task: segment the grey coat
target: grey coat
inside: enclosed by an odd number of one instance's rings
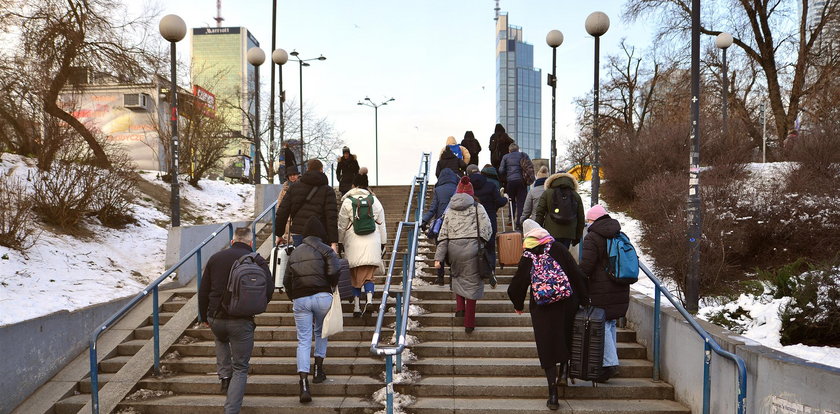
[[[477,237],[481,238],[481,245],[491,238],[492,230],[489,218],[483,206],[475,201],[473,197],[467,194],[459,193],[452,197],[449,205],[449,209],[445,215],[439,236],[435,259],[443,265],[447,258],[451,266],[452,282],[452,290],[458,295],[471,300],[482,299],[484,291],[484,282],[479,273],[478,262],[478,253],[480,245]],[[478,217],[478,230],[476,226],[476,213]]]
[[[537,204],[545,190],[544,185],[537,185],[529,191],[526,197],[522,214],[521,216],[520,225],[527,219],[532,219],[533,221],[536,217],[536,210]]]

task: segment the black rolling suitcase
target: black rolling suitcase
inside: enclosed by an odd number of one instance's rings
[[[589,306],[585,306],[576,313],[573,328],[569,377],[578,379],[592,381],[593,386],[596,386],[595,380],[601,375],[604,349],[605,321],[605,309]]]
[[[339,280],[338,284],[338,288],[341,300],[352,300],[353,296],[352,292],[351,275],[348,259],[341,258],[339,259],[340,265]]]

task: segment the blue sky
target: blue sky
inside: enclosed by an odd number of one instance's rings
[[[324,54],[328,59],[304,69],[304,105],[329,118],[364,166],[374,167],[374,109],[355,105],[366,96],[376,101],[393,97],[397,100],[379,110],[380,184],[407,184],[415,172],[422,151],[432,151],[435,159],[447,136],[452,135],[460,141],[466,130],[471,130],[485,147],[495,124],[495,41],[494,0],[348,0],[288,1],[279,0],[278,6],[277,46],[290,52],[296,48],[304,59]],[[551,129],[551,89],[544,84],[551,67],[551,50],[545,43],[545,36],[550,29],[562,30],[565,40],[558,50],[557,129],[558,153],[563,154],[562,144],[576,135],[574,98],[586,94],[593,85],[593,39],[586,34],[583,24],[587,15],[599,9],[611,17],[611,29],[602,39],[602,64],[606,55],[615,53],[622,37],[638,47],[647,48],[652,40],[652,27],[641,22],[630,26],[619,19],[624,0],[569,1],[521,0],[501,0],[500,8],[509,13],[511,24],[523,27],[525,41],[535,46],[535,66],[543,70],[543,153],[548,155]],[[223,0],[222,11],[225,26],[245,26],[255,35],[268,55],[271,47],[271,0]],[[190,27],[215,26],[215,0],[169,0],[160,4],[162,15],[172,13],[180,15]],[[284,69],[284,85],[289,99],[298,99],[298,67],[288,63]],[[180,55],[183,60],[189,57],[188,38],[180,44]],[[268,72],[264,64],[261,78],[267,88]],[[481,152],[481,163],[489,161],[489,153]]]

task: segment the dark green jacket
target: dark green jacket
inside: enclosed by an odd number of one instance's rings
[[[573,244],[577,244],[582,237],[585,224],[584,206],[578,192],[578,184],[574,176],[567,173],[559,173],[551,176],[545,181],[544,186],[546,190],[540,198],[536,210],[536,217],[535,221],[548,231],[554,239],[569,239],[573,240]],[[577,203],[577,218],[576,222],[565,224],[560,224],[553,221],[548,213],[553,203],[553,193],[555,188],[569,188],[574,190],[574,197]]]

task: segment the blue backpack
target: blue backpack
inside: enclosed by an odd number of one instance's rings
[[[619,235],[613,238],[607,239],[607,249],[608,263],[606,271],[611,277],[617,283],[630,285],[638,281],[639,267],[638,257],[634,247],[625,233],[619,231]]]
[[[454,145],[449,145],[447,146],[453,153],[456,157],[462,160],[464,159],[463,153],[462,153],[460,145],[456,144],[452,144]]]

